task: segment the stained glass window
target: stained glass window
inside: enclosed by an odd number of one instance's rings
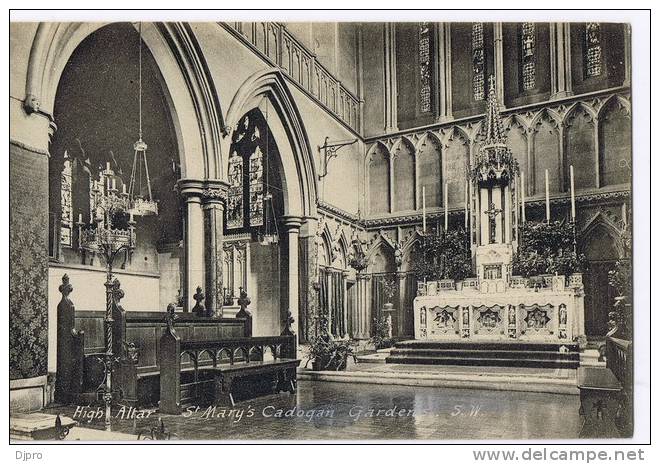
[[[267,126],[259,116],[245,116],[239,123],[234,133],[228,165],[229,192],[228,190],[226,225],[227,229],[240,229],[261,226],[265,224],[264,202],[266,194],[265,176],[265,158],[268,148]]]
[[[60,239],[60,244],[64,246],[71,247],[72,243],[73,217],[72,198],[72,162],[65,150],[64,157],[64,167],[61,176],[61,206]]]
[[[599,23],[586,23],[585,34],[585,73],[586,77],[591,77],[600,76],[602,73],[602,55],[601,32]]]
[[[263,168],[263,153],[258,145],[255,150],[249,158],[249,178],[250,212],[249,216],[250,220],[250,226],[258,226],[263,225],[264,215],[263,207],[264,201],[263,178],[264,169]]]
[[[484,37],[484,30],[483,23],[472,23],[472,51],[473,73],[472,79],[473,97],[475,101],[485,100],[485,60]]]
[[[431,73],[430,50],[430,43],[429,22],[423,22],[419,24],[419,53],[420,91],[420,105],[419,109],[421,113],[427,113],[431,111]]]
[[[229,174],[228,172],[229,187],[227,203],[227,229],[243,228],[244,217],[243,212],[243,159],[234,150],[229,159]]]
[[[536,47],[535,24],[531,22],[525,22],[527,23],[522,23],[520,36],[521,42],[521,75],[522,91],[530,90],[535,88],[535,57]]]

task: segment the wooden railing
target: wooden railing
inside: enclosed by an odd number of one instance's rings
[[[317,60],[315,54],[298,41],[286,28],[284,24],[273,22],[229,22],[231,23],[220,23],[236,36],[252,46],[264,59],[274,66],[281,68],[299,87],[323,106],[356,133],[360,134],[360,100],[352,93],[326,68]]]
[[[168,414],[179,414],[184,405],[196,400],[203,400],[204,396],[212,396],[217,374],[216,368],[239,365],[243,368],[254,366],[264,371],[278,369],[277,363],[268,364],[265,356],[269,354],[273,361],[282,360],[294,360],[296,356],[296,342],[295,335],[270,336],[207,340],[193,340],[183,341],[171,326],[162,336],[160,342],[160,412]],[[300,361],[295,361],[292,375],[295,379],[295,368]],[[230,386],[227,393],[231,391]]]
[[[632,347],[632,342],[607,336],[606,343],[606,365],[612,372],[622,385],[626,391],[631,392],[633,384],[633,370]]]

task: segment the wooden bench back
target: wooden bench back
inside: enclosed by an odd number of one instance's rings
[[[237,358],[249,365],[250,361],[263,360],[265,352],[270,351],[274,359],[295,359],[297,350],[295,335],[291,334],[277,336],[249,337],[230,339],[184,340],[179,335],[179,319],[176,329],[166,329],[161,338],[160,345],[160,402],[159,409],[162,413],[171,414],[181,414],[181,370],[184,365],[192,364],[196,373],[199,365],[203,362],[210,362],[214,366],[224,363],[233,364]]]

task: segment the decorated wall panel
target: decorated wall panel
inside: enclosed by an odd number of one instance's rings
[[[554,121],[551,117],[544,113],[534,127],[533,145],[534,161],[534,172],[535,186],[534,193],[541,193],[544,191],[545,179],[545,170],[548,169],[549,188],[550,192],[559,192],[561,187],[560,166],[560,145],[561,141],[559,127],[556,121]]]
[[[442,161],[441,144],[435,136],[431,135],[427,135],[423,140],[418,149],[417,155],[420,201],[423,189],[425,192],[425,202],[427,208],[434,207],[438,207],[442,205]],[[421,207],[421,201],[418,206]]]
[[[456,130],[449,138],[444,151],[445,171],[445,180],[448,185],[447,189],[448,195],[447,201],[450,206],[454,206],[463,204],[465,200],[465,193],[464,189],[466,180],[466,176],[470,157],[469,153],[470,147],[468,138],[463,134]]]
[[[43,154],[37,154],[10,144],[9,173],[11,195],[10,199],[9,232],[9,258],[11,279],[9,285],[9,374],[11,380],[35,377],[47,374],[48,349],[48,274],[48,158]]]
[[[564,133],[565,137],[565,167],[564,172],[568,174],[568,167],[573,164],[575,183],[576,188],[589,188],[596,187],[596,179],[595,124],[593,116],[583,107],[579,106],[566,117]],[[565,175],[565,190],[569,189],[569,176]]]
[[[389,183],[390,169],[389,154],[387,150],[383,145],[377,144],[372,150],[368,163],[369,184],[369,210],[371,214],[386,213],[390,210],[389,204],[390,198],[390,181]]]
[[[609,103],[600,119],[600,165],[601,185],[604,186],[630,183],[632,166],[631,153],[632,144],[631,135],[631,119],[629,109],[622,105],[620,101],[615,99]]]
[[[415,207],[415,160],[414,147],[405,139],[394,148],[393,165],[394,185],[394,193],[393,197],[394,203],[394,211],[400,211],[413,210]]]

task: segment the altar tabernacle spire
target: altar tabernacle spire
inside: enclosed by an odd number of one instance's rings
[[[487,102],[486,121],[486,132],[483,147],[506,145],[506,138],[500,113],[500,108],[496,93],[495,84],[495,78],[492,74],[489,78],[489,90]]]

